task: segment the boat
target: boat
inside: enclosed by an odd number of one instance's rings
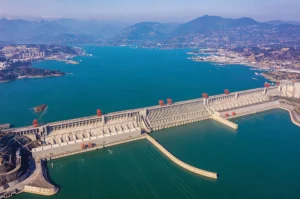
[[[255,74],[256,75],[258,76],[259,75],[256,71]]]
[[[35,112],[40,112],[44,111],[47,106],[46,104],[41,104],[43,105],[36,106],[34,109]]]

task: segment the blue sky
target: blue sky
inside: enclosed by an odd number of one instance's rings
[[[134,22],[143,21],[182,22],[207,14],[236,18],[245,16],[253,18],[260,21],[271,20],[275,19],[300,21],[300,0],[0,0],[0,16],[27,17],[42,17],[46,18],[57,17],[64,17],[89,19],[93,18],[103,20],[109,20],[130,21]]]

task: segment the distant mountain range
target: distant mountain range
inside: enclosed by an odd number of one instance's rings
[[[226,29],[235,27],[239,27],[252,25],[256,25],[259,23],[258,22],[250,18],[242,18],[238,19],[224,18],[217,16],[211,16],[205,15],[207,16],[200,17],[191,21],[186,23],[179,26],[175,32],[175,34],[181,34],[200,33],[208,30],[212,30],[214,31],[222,29]]]
[[[147,23],[139,23],[126,28],[126,30],[117,35],[108,43],[123,44],[139,44],[146,39],[148,47],[152,41],[152,48],[158,41],[160,45],[167,46],[171,48],[176,47],[199,47],[250,46],[272,44],[287,44],[291,45],[300,44],[300,25],[285,23],[275,24],[258,22],[250,18],[238,18],[240,19],[225,18],[218,16],[210,16],[206,15],[182,24]]]
[[[300,23],[296,22],[272,21],[261,23],[246,17],[237,19],[225,18],[218,16],[210,16],[206,15],[183,24],[151,22],[144,22],[131,25],[120,23],[112,23],[102,22],[95,20],[83,21],[72,19],[61,19],[50,21],[43,20],[33,21],[0,19],[0,43],[14,42],[15,43],[44,43],[67,44],[82,44],[95,43],[109,45],[138,44],[149,43],[155,44],[158,42],[165,45],[171,45],[176,46],[183,43],[192,44],[196,46],[229,45],[253,45],[269,43],[279,43],[285,42],[296,43],[300,42]]]
[[[289,24],[296,25],[300,25],[300,22],[294,21],[287,21],[275,20],[271,20],[273,21],[268,21],[264,23],[275,25]]]
[[[134,25],[128,27],[122,30],[115,38],[121,39],[136,40],[147,41],[160,40],[164,39],[171,33],[180,25],[178,24],[172,23],[168,23],[148,22],[141,22],[143,23],[138,23]]]
[[[81,21],[73,19],[61,19],[53,21],[41,20],[34,21],[16,20],[8,20],[3,17],[0,21],[0,41],[4,42],[27,43],[48,43],[60,41],[61,42],[86,43],[101,39],[106,39],[112,37],[118,33],[127,26],[127,24],[115,23],[107,23],[94,20],[86,21]]]

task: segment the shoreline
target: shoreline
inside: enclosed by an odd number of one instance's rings
[[[216,63],[216,64],[233,65],[239,65],[248,67],[258,71],[268,71],[273,70],[273,69],[267,66],[268,67],[260,67],[262,66],[257,64],[241,63],[233,63],[229,62],[215,61],[204,60],[200,60],[190,59],[194,62],[212,63],[212,64]],[[279,81],[281,81],[276,79],[275,79],[263,73],[259,74],[259,75],[264,77],[267,80],[271,81],[271,82],[275,83]]]
[[[24,76],[15,78],[15,79],[3,81],[0,81],[0,83],[6,83],[11,82],[16,80],[27,79],[39,79],[51,77],[61,77],[66,75],[67,74],[60,75],[56,74],[58,75],[54,75],[40,76],[26,76],[26,77]]]
[[[236,63],[230,62],[210,60],[206,60],[190,59],[194,62],[200,62],[215,63],[221,64],[236,65],[242,65],[252,68],[256,68],[262,70],[271,70],[272,68],[268,66],[264,66],[264,67],[258,64],[253,64],[240,62]]]
[[[57,75],[53,75],[39,76],[32,76],[20,77],[15,78],[17,79],[31,79],[40,78],[55,77],[65,76],[66,74],[61,75],[59,74],[55,74]]]
[[[71,64],[75,65],[79,64],[79,62],[72,60],[64,60],[58,59],[46,58],[43,60],[39,60],[42,61],[54,61],[65,62],[67,64]]]

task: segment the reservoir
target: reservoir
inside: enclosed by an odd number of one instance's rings
[[[239,118],[232,120],[239,125],[239,130],[233,130],[210,120],[158,131],[151,134],[167,149],[181,160],[194,166],[220,173],[218,180],[212,180],[187,172],[171,162],[147,141],[143,140],[53,161],[48,163],[49,176],[52,182],[60,187],[60,191],[50,198],[176,198],[205,198],[209,199],[232,198],[300,198],[298,190],[300,173],[298,169],[300,165],[299,150],[300,131],[298,127],[293,125],[287,112],[280,110],[271,111]],[[89,46],[85,48],[94,57],[77,57],[83,61],[77,66],[54,61],[38,62],[33,65],[40,68],[58,69],[71,74],[64,77],[37,79],[26,79],[0,84],[0,123],[12,123],[17,126],[30,125],[33,119],[37,118],[43,123],[95,114],[98,107],[104,112],[108,112],[154,105],[161,99],[171,98],[175,101],[199,98],[204,91],[211,95],[221,93],[226,88],[232,91],[260,87],[266,81],[262,76],[253,81],[254,72],[247,67],[236,65],[217,67],[207,63],[195,63],[187,59],[186,50],[156,50]],[[36,114],[30,108],[39,104],[47,104],[49,108],[44,114]],[[45,198],[37,195],[22,194],[13,198]]]

